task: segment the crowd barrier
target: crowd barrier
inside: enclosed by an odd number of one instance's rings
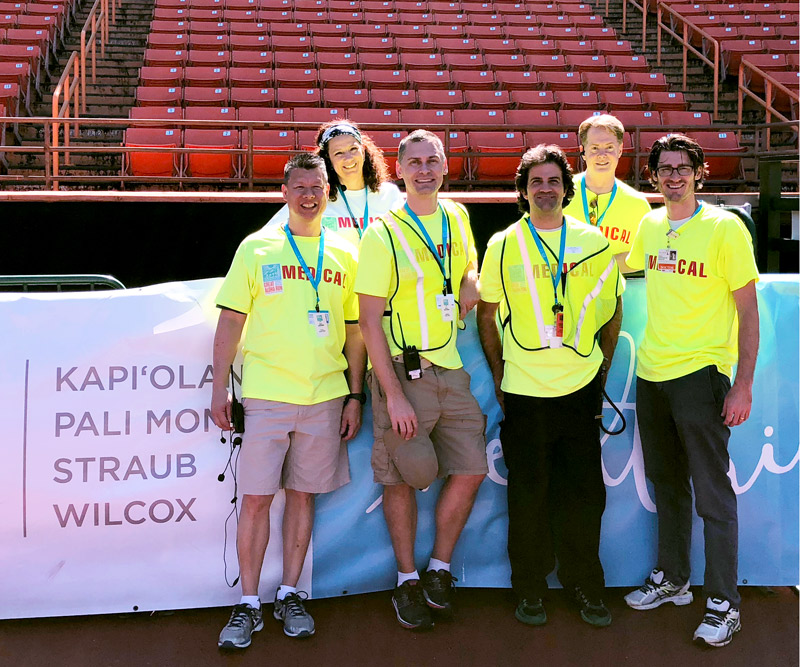
[[[204,607],[234,604],[240,596],[239,588],[225,585],[237,576],[233,516],[233,477],[218,481],[230,452],[209,417],[211,344],[216,320],[214,301],[219,278],[107,292],[0,294],[0,322],[4,323],[0,363],[0,414],[6,429],[3,465],[0,470],[0,619]],[[761,325],[761,343],[751,419],[732,432],[730,476],[739,497],[741,585],[794,585],[798,576],[798,276],[764,276],[758,287]],[[645,478],[635,415],[635,350],[644,326],[644,281],[629,280],[622,332],[608,383],[609,393],[629,424],[623,435],[602,438],[603,473],[608,493],[600,552],[609,586],[638,586],[654,563],[656,519],[651,491]],[[370,466],[371,416],[367,405],[362,433],[349,445],[352,482],[346,487],[318,498],[315,530],[300,585],[315,598],[389,589],[394,584],[395,565],[381,509],[381,488],[373,483]],[[474,391],[488,419],[487,454],[490,470],[453,558],[453,571],[462,587],[508,587],[510,574],[506,553],[505,468],[498,438],[500,413],[471,314],[458,342]],[[280,578],[282,494],[273,503],[272,537],[262,575],[261,594],[268,600]],[[431,547],[435,487],[419,493],[418,563],[423,566]],[[695,516],[692,553],[693,584],[703,581],[702,526]],[[606,406],[606,426],[616,426],[615,412]]]

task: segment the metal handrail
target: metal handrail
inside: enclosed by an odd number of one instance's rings
[[[627,8],[628,4],[632,5],[635,9],[639,10],[642,15],[642,43],[641,50],[643,54],[646,48],[647,34],[647,23],[648,7],[649,0],[641,0],[641,3],[638,3],[634,0],[623,0],[622,7],[623,11],[622,18],[622,29],[623,33],[627,31]]]
[[[767,72],[759,68],[748,61],[744,59],[740,63],[738,73],[738,105],[737,118],[738,124],[742,125],[744,100],[745,95],[754,100],[765,110],[765,122],[769,124],[773,115],[777,116],[781,121],[788,122],[788,118],[775,109],[772,103],[774,86],[789,97],[800,104],[800,95],[798,95],[797,89],[793,90],[782,84],[775,79]],[[759,75],[763,78],[765,90],[763,99],[745,86],[745,77],[749,70],[751,81],[753,73]],[[771,130],[768,126],[766,130],[766,148],[770,148]]]
[[[31,286],[43,287],[51,285],[55,287],[54,291],[61,292],[64,285],[76,286],[81,285],[87,285],[90,291],[94,291],[99,287],[104,287],[110,289],[126,289],[123,283],[113,276],[104,274],[34,274],[30,275],[0,275],[0,289],[20,285],[22,292],[28,292]]]
[[[83,82],[82,98],[82,112],[86,113],[86,69],[87,51],[91,51],[92,77],[92,84],[96,83],[96,49],[99,35],[101,57],[105,58],[105,46],[108,39],[109,30],[108,17],[108,0],[96,0],[89,13],[81,31],[80,48]],[[116,7],[116,1],[112,4]],[[89,36],[87,41],[87,31]]]
[[[74,104],[74,116],[79,116],[79,105],[81,81],[81,70],[79,57],[77,52],[73,52],[70,56],[52,97],[52,118],[68,118],[70,114],[70,104]],[[59,144],[60,123],[53,123],[51,146],[56,149]],[[70,127],[67,122],[64,126],[64,146],[68,148],[70,141]],[[54,151],[52,165],[54,175],[58,173],[59,153]],[[65,164],[70,164],[70,157],[68,151],[64,157]],[[64,95],[63,102],[59,103],[63,91]]]
[[[720,49],[719,42],[698,26],[682,15],[660,1],[657,5],[657,65],[661,65],[661,56],[662,30],[682,44],[683,48],[683,56],[682,60],[683,72],[682,86],[685,91],[687,84],[688,50],[702,61],[709,65],[713,70],[713,119],[718,120],[720,69]],[[714,56],[712,61],[690,43],[688,32],[690,28],[712,44]],[[682,22],[682,36],[675,32],[662,21],[662,12],[665,12]]]

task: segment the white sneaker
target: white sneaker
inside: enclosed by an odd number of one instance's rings
[[[680,587],[665,579],[663,571],[654,569],[645,581],[644,585],[624,597],[625,601],[629,607],[639,610],[647,610],[655,608],[669,601],[678,606],[688,605],[693,601],[693,595],[689,589],[689,582]]]
[[[718,598],[707,598],[706,609],[703,619],[694,634],[693,639],[698,644],[721,647],[730,643],[735,633],[741,631],[740,614],[739,609],[731,606],[729,601]]]

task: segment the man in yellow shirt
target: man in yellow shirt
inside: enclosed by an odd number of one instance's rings
[[[693,637],[701,645],[725,646],[741,628],[737,585],[738,525],[736,496],[728,476],[730,427],[741,425],[750,416],[753,378],[759,339],[758,311],[755,284],[759,278],[749,233],[736,215],[697,200],[696,193],[707,173],[702,149],[693,139],[680,135],[666,135],[653,144],[648,163],[652,183],[664,197],[665,206],[645,216],[626,263],[633,269],[644,269],[647,283],[647,323],[637,356],[637,416],[646,472],[653,485],[658,516],[658,561],[644,585],[624,598],[633,609],[649,610],[667,602],[685,606],[693,600],[689,586],[693,487],[698,515],[704,520],[706,612]],[[738,355],[738,367],[732,387],[729,380]]]
[[[589,117],[580,124],[578,131],[582,155],[587,167],[585,171],[572,177],[576,195],[564,209],[565,213],[581,221],[601,229],[607,239],[623,273],[628,273],[632,270],[625,263],[625,258],[630,249],[641,219],[651,209],[644,195],[615,177],[615,173],[623,150],[624,126],[615,116],[607,114]]]
[[[540,145],[526,152],[517,170],[515,182],[522,218],[490,239],[481,269],[478,325],[481,343],[494,378],[496,394],[505,415],[500,437],[508,473],[508,545],[512,586],[519,600],[514,616],[528,625],[543,625],[548,620],[542,601],[547,591],[546,578],[558,562],[558,579],[579,607],[582,620],[596,627],[607,627],[612,617],[603,602],[604,574],[599,555],[600,530],[606,495],[601,466],[601,449],[597,417],[602,407],[601,393],[619,334],[624,283],[606,237],[597,229],[562,213],[574,193],[571,170],[564,153],[557,146]],[[501,302],[505,312],[502,344],[494,317]]]
[[[281,487],[286,492],[283,525],[283,575],[274,603],[273,617],[283,622],[285,635],[304,638],[315,633],[314,621],[303,605],[304,594],[296,588],[307,552],[313,524],[314,494],[329,492],[349,482],[346,441],[354,437],[360,428],[366,353],[357,323],[358,307],[353,289],[357,258],[356,248],[337,234],[326,234],[320,222],[327,201],[328,185],[324,161],[318,156],[298,153],[286,165],[282,191],[289,210],[288,222],[279,227],[264,229],[246,238],[240,245],[216,301],[221,310],[214,341],[212,419],[223,431],[232,428],[232,401],[227,389],[228,376],[245,323],[248,325],[243,347],[244,363],[242,386],[245,428],[238,463],[238,492],[243,497],[236,539],[243,596],[220,635],[218,645],[223,648],[244,648],[250,644],[252,633],[264,628],[258,587],[269,534],[269,511],[274,496]]]
[[[450,594],[454,579],[449,569],[453,550],[471,511],[479,487],[488,469],[485,450],[485,419],[470,389],[470,377],[463,368],[456,344],[458,325],[477,301],[476,255],[467,212],[459,204],[437,197],[447,169],[443,145],[435,134],[417,129],[399,143],[397,174],[405,183],[408,204],[390,212],[366,229],[361,241],[359,266],[355,289],[359,296],[361,328],[372,366],[369,376],[372,398],[375,437],[372,460],[375,481],[383,485],[384,512],[398,566],[398,580],[392,598],[398,620],[405,628],[420,629],[432,627],[431,609],[445,616],[451,613]],[[436,532],[432,556],[420,582],[414,559],[417,513],[415,489],[426,489],[438,477],[445,479],[436,508]]]

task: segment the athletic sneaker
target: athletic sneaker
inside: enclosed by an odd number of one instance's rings
[[[575,586],[568,589],[572,601],[579,607],[582,620],[591,625],[600,628],[607,627],[611,624],[612,620],[611,614],[600,598],[590,599],[579,586]]]
[[[446,616],[452,615],[452,608],[451,595],[454,588],[454,582],[458,580],[448,571],[444,570],[433,571],[429,570],[422,574],[421,580],[424,596],[428,606]]]
[[[263,629],[262,611],[247,604],[237,604],[233,608],[229,621],[219,635],[218,646],[222,648],[245,648],[250,645],[252,633]]]
[[[275,619],[283,622],[285,634],[290,637],[299,638],[309,637],[315,633],[314,620],[304,607],[304,601],[308,597],[307,593],[301,591],[297,593],[290,593],[282,600],[275,599],[273,615]]]
[[[689,588],[689,582],[680,587],[665,579],[663,570],[654,569],[641,587],[628,594],[624,598],[629,607],[639,610],[647,610],[655,608],[669,601],[678,606],[688,605],[693,601],[693,595]]]
[[[403,627],[410,629],[428,629],[434,627],[431,613],[425,598],[422,583],[418,580],[408,580],[393,590],[392,601],[398,620]]]
[[[724,646],[730,643],[735,633],[741,631],[740,614],[739,609],[731,606],[729,601],[718,598],[707,598],[705,614],[702,621],[694,633],[693,639],[697,644],[718,647]]]
[[[518,605],[515,611],[515,617],[520,621],[528,625],[537,626],[544,625],[547,621],[547,616],[541,599],[530,600],[523,599]]]

